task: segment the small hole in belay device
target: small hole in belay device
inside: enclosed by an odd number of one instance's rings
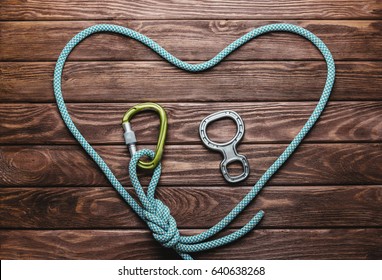
[[[243,174],[244,170],[243,164],[239,161],[234,161],[227,164],[227,169],[228,173],[231,177],[238,176],[242,174]]]

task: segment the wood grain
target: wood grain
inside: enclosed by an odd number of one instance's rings
[[[277,21],[231,20],[202,20],[192,21],[180,20],[174,21],[168,20],[159,22],[154,20],[115,21],[109,22],[122,25],[138,31],[153,39],[171,53],[183,60],[208,60],[240,36],[259,26]],[[93,21],[53,22],[31,22],[0,22],[0,60],[21,61],[55,61],[66,43],[76,34],[85,28],[97,23]],[[350,21],[306,20],[304,21],[287,21],[306,28],[322,39],[331,51],[335,60],[380,60],[382,51],[382,23],[378,21]],[[274,33],[263,36],[245,45],[238,51],[229,56],[226,60],[299,60],[322,59],[320,54],[309,41],[292,34]],[[109,34],[96,34],[82,43],[71,55],[71,59],[78,60],[163,60],[159,56],[137,42],[123,37]]]
[[[317,185],[382,184],[382,144],[378,143],[372,144],[303,144],[293,156],[273,178],[269,184],[280,185]],[[9,186],[110,186],[91,159],[87,157],[79,146],[65,145],[67,146],[6,146],[0,147],[0,167],[2,171],[0,178],[0,185]],[[179,145],[167,145],[163,161],[163,173],[161,177],[161,185],[209,186],[226,184],[220,173],[219,164],[222,159],[220,154],[208,150],[200,145],[183,146]],[[286,145],[282,144],[268,144],[248,145],[244,144],[239,147],[238,151],[248,157],[252,173],[246,181],[239,184],[241,186],[251,186],[282,152]],[[95,148],[109,165],[112,170],[125,186],[130,186],[128,178],[128,166],[129,158],[126,146],[96,146]],[[148,176],[141,176],[143,184],[147,184]],[[239,169],[235,168],[231,171],[239,173]],[[149,148],[155,148],[152,146],[145,146]]]
[[[146,226],[131,210],[110,185],[97,167],[70,135],[57,110],[52,87],[52,80],[55,63],[63,47],[78,32],[94,24],[111,23],[122,25],[147,35],[180,59],[193,63],[208,60],[237,38],[255,28],[270,23],[283,22],[301,25],[321,38],[333,54],[336,64],[336,82],[327,108],[315,127],[295,153],[226,232],[230,232],[243,225],[261,208],[266,214],[259,227],[234,244],[194,256],[200,259],[382,259],[382,58],[382,6],[380,0],[264,0],[182,1],[80,0],[64,1],[42,0],[4,0],[0,7],[0,259],[178,259],[177,255],[154,241]],[[184,235],[195,234],[214,225],[237,204],[285,148],[307,119],[320,96],[325,82],[326,66],[319,52],[311,43],[296,35],[273,32],[248,43],[215,68],[199,74],[187,73],[172,66],[141,44],[118,35],[96,33],[73,51],[63,73],[63,93],[74,121],[84,135],[107,162],[129,192],[133,193],[128,176],[129,155],[122,139],[121,118],[124,112],[134,104],[146,101],[160,102],[169,114],[169,130],[158,197],[168,205]],[[238,150],[250,159],[251,177],[236,186],[229,186],[218,171],[221,155],[206,149],[198,137],[198,126],[201,119],[211,113],[223,109],[236,110],[245,120],[246,134]],[[153,113],[144,113],[132,121],[139,140],[138,148],[154,148],[159,120]],[[209,137],[217,141],[230,140],[235,130],[233,123],[223,119],[208,128]],[[147,185],[151,174],[141,173],[142,184]],[[231,171],[237,173],[241,169],[234,165]]]
[[[326,74],[326,66],[324,62],[297,61],[282,61],[278,62],[266,61],[257,62],[235,61],[222,63],[212,70],[199,74],[188,73],[178,69],[164,62],[68,62],[65,67],[62,81],[65,100],[71,102],[132,102],[153,101],[160,102],[169,101],[179,103],[183,102],[262,101],[318,100],[324,86]],[[52,82],[54,67],[54,62],[0,62],[0,102],[54,102]],[[330,100],[382,100],[382,62],[341,62],[336,62],[336,81]]]
[[[163,248],[153,239],[148,231],[142,230],[81,230],[75,231],[55,230],[51,231],[29,230],[0,230],[0,259],[175,259],[179,258],[172,250]],[[259,229],[251,232],[245,237],[231,245],[194,255],[197,259],[378,259],[382,258],[382,229],[316,229],[296,230],[292,229],[284,230],[263,230]],[[183,230],[182,233],[187,235],[199,233],[201,231],[191,230]]]
[[[338,0],[334,1],[326,0],[308,0],[300,1],[296,0],[286,1],[261,0],[256,2],[248,0],[235,1],[231,0],[217,1],[210,0],[204,1],[162,1],[153,0],[147,1],[143,4],[138,1],[113,1],[109,0],[105,1],[78,0],[66,1],[41,0],[36,1],[8,0],[1,3],[2,12],[0,16],[0,20],[64,20],[87,19],[101,19],[105,20],[118,19],[207,19],[215,18],[220,19],[234,18],[239,19],[294,19],[299,18],[316,19],[359,19],[380,18],[382,14],[380,2],[376,0]]]
[[[214,112],[226,109],[234,110],[242,116],[246,126],[245,135],[242,143],[262,143],[266,142],[279,143],[289,143],[302,127],[315,107],[315,102],[239,103],[160,103],[166,110],[169,120],[169,132],[166,144],[201,144],[198,129],[201,119]],[[76,143],[74,139],[69,133],[60,116],[55,104],[0,104],[0,143],[5,144],[72,144]],[[382,102],[330,102],[323,115],[304,142],[382,142]],[[79,129],[90,143],[103,144],[124,144],[123,135],[123,130],[120,124],[123,115],[134,103],[122,104],[97,104],[69,104],[68,109]],[[159,121],[156,114],[147,113],[133,119],[132,124],[138,138],[139,144],[155,144],[157,140]],[[213,140],[222,142],[231,140],[237,130],[235,125],[231,120],[226,120],[213,123],[208,127],[208,134]]]
[[[265,188],[250,206],[232,223],[229,227],[241,227],[251,219],[261,208],[266,214],[261,223],[259,228],[305,228],[356,227],[382,227],[382,186],[322,186],[294,187],[283,186],[277,187],[271,186]],[[69,187],[65,188],[4,188],[0,189],[0,213],[2,218],[0,222],[0,228],[35,229],[72,229],[91,228],[95,229],[106,228],[146,228],[144,222],[139,219],[111,187],[105,188],[92,187],[86,188]],[[158,196],[170,209],[180,228],[210,228],[222,219],[248,192],[251,188],[222,187],[218,188],[206,187],[180,187],[168,188],[160,187],[157,192]],[[128,191],[133,194],[132,190]]]

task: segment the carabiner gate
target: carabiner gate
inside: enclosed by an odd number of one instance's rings
[[[155,103],[148,102],[135,105],[124,114],[122,121],[122,125],[124,129],[124,133],[125,143],[127,144],[131,157],[136,153],[136,145],[137,141],[134,132],[131,127],[130,122],[133,116],[139,112],[149,110],[154,111],[159,114],[160,122],[160,129],[154,159],[149,162],[145,162],[139,159],[138,166],[144,169],[152,170],[158,165],[162,157],[167,131],[167,116],[165,110],[159,105]]]

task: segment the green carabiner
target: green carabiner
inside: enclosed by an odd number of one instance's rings
[[[122,121],[122,125],[124,129],[124,134],[125,142],[128,146],[131,157],[136,153],[136,143],[137,143],[134,131],[131,128],[130,121],[134,115],[138,113],[138,112],[150,110],[158,113],[160,120],[160,129],[154,159],[149,162],[145,162],[139,159],[138,166],[144,169],[152,170],[158,165],[161,159],[163,154],[167,131],[167,116],[165,110],[159,105],[155,103],[148,102],[136,105],[127,111],[124,115]]]

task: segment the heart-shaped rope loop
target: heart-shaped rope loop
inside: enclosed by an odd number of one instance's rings
[[[334,61],[330,52],[326,46],[319,38],[309,31],[301,27],[290,24],[271,24],[256,28],[241,37],[229,45],[214,57],[207,61],[197,64],[191,64],[183,61],[172,55],[151,39],[140,33],[125,27],[108,24],[100,24],[89,27],[73,37],[63,49],[56,64],[53,81],[54,93],[59,111],[66,125],[75,138],[96,163],[116,190],[132,208],[147,224],[156,240],[166,247],[173,248],[184,259],[193,259],[188,253],[207,250],[225,245],[241,237],[253,229],[265,214],[260,210],[247,224],[240,229],[226,236],[213,240],[207,241],[229,225],[245,208],[256,196],[274,174],[293,153],[321,115],[331,94],[335,78],[335,68]],[[200,72],[211,68],[215,66],[231,53],[252,39],[269,32],[288,32],[300,35],[310,41],[322,54],[327,64],[327,78],[322,94],[313,112],[303,127],[279,157],[261,177],[245,197],[218,223],[200,234],[189,236],[182,236],[179,232],[175,219],[171,216],[169,208],[159,200],[155,199],[155,191],[161,172],[160,163],[155,169],[146,195],[136,175],[136,166],[140,157],[144,155],[154,158],[154,152],[149,150],[141,150],[132,157],[129,168],[130,177],[139,199],[139,203],[127,192],[101,157],[85,139],[72,121],[63,98],[61,86],[62,74],[65,63],[72,50],[83,40],[93,34],[100,32],[109,32],[119,34],[136,40],[147,46],[170,63],[177,67],[190,72]]]

